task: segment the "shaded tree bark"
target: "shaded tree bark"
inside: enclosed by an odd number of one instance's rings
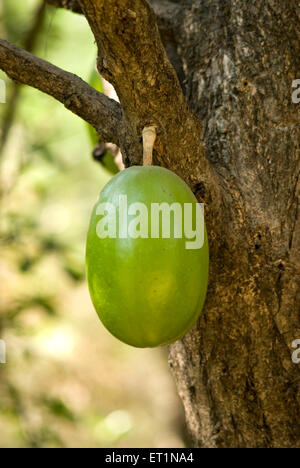
[[[299,409],[300,403],[300,383],[299,368],[291,360],[291,342],[300,336],[300,238],[299,185],[300,142],[300,107],[291,102],[291,84],[300,72],[300,45],[299,2],[284,2],[276,1],[256,2],[199,0],[188,2],[180,28],[180,52],[185,64],[186,78],[186,92],[190,106],[201,119],[204,127],[203,139],[207,156],[220,177],[228,201],[223,216],[224,230],[221,239],[211,239],[211,270],[209,292],[204,312],[197,327],[181,341],[171,348],[170,361],[186,411],[188,424],[197,447],[300,447]]]
[[[300,336],[300,212],[299,208],[300,140],[300,106],[292,103],[292,82],[300,71],[300,6],[297,0],[286,2],[275,0],[245,2],[241,0],[187,0],[179,2],[164,2],[165,33],[157,28],[155,15],[145,0],[79,0],[75,2],[48,1],[68,7],[72,2],[86,16],[94,33],[99,48],[98,69],[116,88],[123,113],[113,103],[101,102],[107,112],[114,107],[117,124],[110,126],[107,136],[115,131],[126,165],[141,164],[141,131],[145,125],[155,123],[158,127],[158,137],[155,149],[155,162],[175,171],[189,183],[199,200],[205,203],[211,254],[210,282],[206,304],[197,326],[182,340],[170,347],[170,363],[186,413],[187,423],[196,447],[300,447],[300,368],[291,361],[292,342]],[[0,67],[16,79],[29,59],[28,54],[20,67],[0,54]],[[88,110],[90,101],[85,98],[80,100],[80,116],[90,121]],[[76,93],[91,97],[90,90],[77,82]],[[92,122],[101,135],[101,124],[95,125],[101,107],[93,113]],[[64,102],[64,86],[51,95]],[[36,73],[41,73],[46,68],[38,61]],[[35,86],[47,93],[51,90],[41,88],[41,80]],[[34,85],[23,72],[23,81]]]

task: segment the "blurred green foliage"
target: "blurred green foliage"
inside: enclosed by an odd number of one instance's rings
[[[118,342],[105,331],[91,305],[85,279],[85,238],[91,210],[101,188],[110,178],[109,172],[91,158],[92,149],[85,123],[65,109],[51,98],[35,90],[23,86],[9,138],[0,156],[0,338],[7,343],[7,364],[0,366],[0,447],[182,447],[182,413],[167,367],[165,354],[159,350],[136,350]],[[95,61],[96,51],[93,38],[85,19],[72,13],[47,7],[46,16],[35,53],[51,62],[88,80]],[[11,0],[0,3],[0,36],[22,46],[39,4],[38,0]],[[0,104],[0,128],[4,125],[5,114],[14,85],[1,71],[0,76],[7,83],[8,101],[6,105]]]

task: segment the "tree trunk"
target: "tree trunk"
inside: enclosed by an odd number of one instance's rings
[[[299,209],[300,107],[292,102],[292,82],[300,73],[300,4],[296,1],[285,2],[272,0],[247,2],[239,0],[192,0],[187,3],[178,30],[179,53],[184,65],[186,92],[190,106],[201,119],[204,127],[203,136],[206,154],[216,170],[221,184],[227,194],[220,220],[222,233],[217,237],[208,219],[211,251],[211,266],[209,290],[204,312],[197,326],[181,341],[170,348],[170,362],[185,409],[188,427],[196,447],[300,447],[300,368],[291,361],[292,342],[300,336],[300,213]]]

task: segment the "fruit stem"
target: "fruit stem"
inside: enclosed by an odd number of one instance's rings
[[[143,136],[143,165],[146,166],[152,165],[153,155],[153,150],[156,138],[157,133],[156,132],[156,126],[152,125],[144,127],[142,134]]]

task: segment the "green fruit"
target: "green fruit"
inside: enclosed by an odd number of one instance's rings
[[[101,157],[100,162],[102,166],[112,174],[116,174],[120,171],[117,165],[116,165],[114,156],[107,150],[106,150]],[[103,93],[104,91],[103,85],[101,77],[94,67],[89,79],[89,85],[91,86],[99,92]],[[88,132],[90,143],[91,141],[92,148],[95,148],[99,143],[99,136],[97,132],[90,124],[86,123],[86,127]]]
[[[106,169],[108,171],[112,174],[116,174],[121,171],[115,162],[115,158],[107,149],[105,153],[102,157],[101,162],[101,163]]]
[[[171,214],[171,238],[162,238],[162,223],[160,223],[159,238],[153,238],[151,228],[152,216],[146,231],[142,229],[142,223],[135,223],[135,227],[148,237],[133,238],[132,224],[138,216],[127,213],[122,222],[119,218],[120,212],[120,196],[127,196],[128,207],[137,202],[143,203],[150,213],[154,203],[165,203],[169,206],[176,202],[184,214],[184,204],[190,204],[196,212],[197,200],[185,182],[172,172],[166,169],[154,166],[140,167],[135,166],[121,172],[112,178],[101,193],[92,215],[87,241],[87,275],[91,297],[97,312],[104,325],[115,337],[128,344],[138,347],[152,347],[169,344],[182,337],[195,323],[203,307],[207,288],[209,259],[207,235],[204,228],[204,245],[197,249],[187,249],[187,240],[184,228],[182,237],[175,236],[174,217]],[[99,215],[99,207],[104,203],[110,203],[110,210],[115,209],[117,216],[116,228],[117,238],[104,237],[110,225],[110,236],[113,232],[114,224],[104,224],[108,219],[106,210]],[[127,223],[131,236],[122,239],[120,233]],[[185,223],[178,218],[177,231]]]

